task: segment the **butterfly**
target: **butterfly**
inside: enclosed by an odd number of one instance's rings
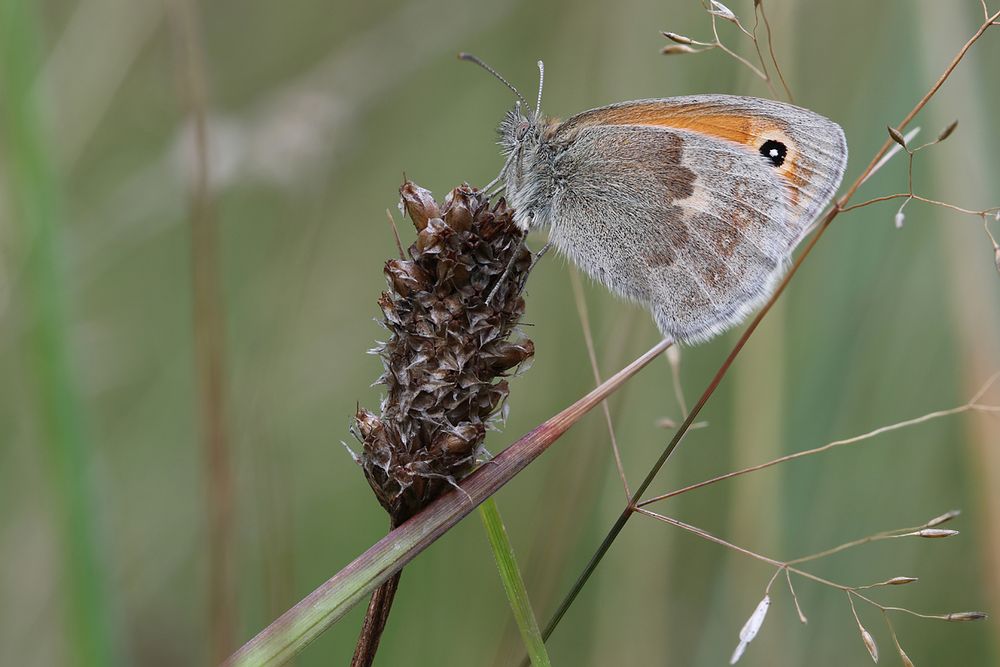
[[[586,111],[561,121],[541,115],[541,81],[534,111],[508,82],[520,100],[499,125],[500,141],[506,161],[498,179],[521,229],[548,228],[550,244],[598,281],[622,297],[647,306],[664,335],[689,343],[704,341],[739,323],[768,299],[787,266],[792,252],[838,189],[846,165],[847,143],[841,126],[815,112],[786,103],[751,97],[724,95],[699,95],[623,102]],[[461,54],[485,67],[506,84],[505,80],[478,59]]]

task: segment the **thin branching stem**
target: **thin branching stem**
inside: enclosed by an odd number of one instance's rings
[[[792,582],[790,572],[788,567],[784,567],[784,571],[788,587],[801,623],[806,624],[808,621],[802,610],[800,603]]]
[[[667,493],[650,498],[637,503],[638,507],[647,506],[709,485],[781,464],[790,461],[825,452],[835,448],[858,443],[886,433],[918,425],[930,421],[970,411],[992,412],[1000,411],[1000,406],[985,405],[978,403],[984,393],[998,379],[995,374],[968,403],[954,408],[927,413],[918,417],[880,427],[853,437],[834,441],[814,448],[786,455],[758,464],[710,478]]]
[[[993,207],[981,210],[975,210],[962,207],[952,204],[924,197],[910,192],[898,193],[876,197],[857,204],[845,207],[841,212],[847,212],[882,202],[901,199],[910,199],[931,205],[948,209],[959,213],[981,217],[991,214],[1000,209],[1000,207]]]
[[[813,561],[824,558],[837,553],[873,542],[904,537],[908,535],[900,534],[900,530],[893,530],[889,531],[885,531],[847,542],[823,551],[787,561],[789,565]],[[909,532],[918,529],[901,529]],[[866,588],[871,586],[863,586],[859,588]]]
[[[860,592],[873,587],[869,585],[851,586],[835,582],[794,566],[794,564],[803,560],[780,561],[735,544],[697,527],[674,518],[642,508],[637,508],[636,513],[682,529],[706,540],[725,547],[743,555],[778,568],[765,587],[765,593],[769,592],[774,581],[783,569],[788,574],[793,573],[830,588],[844,592],[867,603],[883,612],[900,612],[924,619],[949,621],[956,620],[955,616],[970,616],[959,614],[928,614],[901,607],[884,605]],[[798,605],[798,601],[791,584],[790,575],[788,581],[800,618],[805,622],[805,617]],[[973,621],[986,616],[982,614],[975,614]]]
[[[687,416],[688,412],[687,402],[684,393],[680,376],[680,369],[679,354],[672,358],[668,351],[668,357],[670,362],[671,378],[675,395],[681,411],[682,418]]]

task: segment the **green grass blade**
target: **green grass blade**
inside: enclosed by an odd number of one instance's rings
[[[34,92],[40,62],[37,18],[38,4],[27,0],[0,0],[0,95],[12,215],[17,233],[28,253],[24,267],[24,303],[27,307],[27,363],[38,398],[41,437],[51,469],[61,523],[64,574],[60,586],[67,600],[72,636],[66,649],[76,664],[100,666],[115,664],[108,612],[104,593],[105,575],[94,535],[94,506],[90,481],[91,459],[78,392],[75,386],[67,337],[68,309],[59,234],[60,190],[52,163],[45,148],[40,110]]]
[[[550,662],[519,568],[501,516],[495,501],[491,496],[479,508],[480,515],[487,533],[501,579],[531,663],[535,667],[550,667]]]

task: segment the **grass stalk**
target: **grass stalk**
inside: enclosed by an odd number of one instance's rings
[[[226,413],[226,392],[224,306],[219,266],[218,235],[217,224],[209,182],[209,162],[207,118],[207,82],[196,9],[190,0],[173,0],[168,6],[177,52],[177,76],[183,103],[193,129],[193,162],[190,173],[191,284],[193,303],[192,320],[202,449],[205,469],[208,557],[209,625],[212,661],[218,664],[232,650],[235,634],[235,590],[232,557],[234,494]]]
[[[36,4],[23,0],[0,0],[0,90],[13,212],[20,238],[29,252],[24,268],[25,301],[29,309],[26,347],[28,363],[38,395],[39,431],[49,462],[61,526],[61,542],[64,572],[58,589],[67,601],[71,636],[66,650],[76,664],[97,667],[116,663],[106,591],[105,559],[98,556],[98,541],[95,536],[97,512],[92,481],[92,443],[87,434],[86,421],[74,372],[69,335],[69,309],[60,224],[62,218],[60,184],[44,139],[41,108],[33,87],[40,65],[39,31]]]
[[[377,587],[386,581],[544,452],[584,415],[625,384],[627,380],[658,357],[673,343],[669,340],[663,340],[585,396],[530,431],[463,480],[459,487],[437,498],[412,518],[396,528],[236,651],[225,664],[230,666],[273,665],[288,660],[328,628]]]
[[[490,497],[478,509],[488,536],[500,576],[529,658],[533,667],[547,667],[551,665],[537,621],[531,605],[519,567],[502,518],[494,498]]]

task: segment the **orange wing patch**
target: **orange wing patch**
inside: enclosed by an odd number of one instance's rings
[[[800,189],[805,187],[813,174],[798,158],[797,146],[781,122],[772,119],[745,115],[721,114],[716,110],[697,104],[667,106],[660,103],[640,103],[632,105],[598,109],[581,114],[555,129],[555,135],[573,134],[586,127],[601,125],[630,125],[672,128],[704,134],[744,145],[756,152],[765,141],[772,139],[785,143],[787,151],[784,162],[777,170],[788,181],[790,197],[793,205],[798,205]]]

